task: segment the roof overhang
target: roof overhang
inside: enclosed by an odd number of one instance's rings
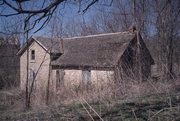
[[[111,71],[115,69],[115,66],[110,66],[112,67],[108,66],[103,66],[105,67],[101,66],[95,66],[87,65],[89,66],[85,65],[81,66],[83,65],[52,65],[52,69],[57,70],[55,69],[60,69],[75,70],[101,70],[106,71],[104,70],[109,71]]]

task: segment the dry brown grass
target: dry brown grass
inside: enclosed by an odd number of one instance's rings
[[[90,84],[92,85],[82,85],[71,87],[65,87],[58,91],[57,92],[56,94],[52,93],[51,96],[51,101],[50,101],[52,105],[66,104],[70,104],[76,102],[78,102],[80,98],[83,98],[89,102],[107,102],[107,105],[110,101],[111,103],[112,98],[119,98],[124,99],[140,97],[153,94],[156,94],[160,96],[161,93],[166,93],[168,94],[173,91],[178,90],[178,89],[180,85],[180,81],[178,80],[165,81],[161,80],[157,81],[151,80],[148,80],[140,82],[138,81],[124,81],[124,83],[121,83],[118,85],[114,83],[110,82],[103,83],[102,85],[96,85]]]
[[[20,90],[16,89],[14,89],[6,91],[1,91],[0,94],[0,116],[3,117],[16,117],[18,114],[22,119],[24,115],[29,115],[31,118],[31,113],[35,114],[41,113],[39,112],[44,113],[49,116],[54,115],[54,113],[59,113],[59,111],[53,112],[50,110],[54,109],[52,110],[58,109],[59,106],[64,106],[62,105],[70,106],[74,105],[74,106],[82,102],[84,104],[86,100],[89,104],[98,104],[98,110],[100,113],[104,106],[107,107],[112,107],[116,101],[120,99],[124,102],[126,100],[132,100],[138,97],[142,97],[154,94],[155,95],[159,98],[161,98],[161,93],[165,93],[168,97],[169,93],[170,93],[175,91],[180,92],[180,82],[177,78],[177,80],[166,81],[160,80],[156,81],[152,80],[142,81],[144,82],[132,81],[122,81],[127,83],[122,83],[118,85],[114,83],[110,82],[105,83],[101,85],[82,85],[71,87],[65,87],[60,90],[56,93],[50,92],[50,104],[49,106],[45,105],[45,99],[46,95],[45,91],[39,90],[34,91],[32,95],[32,106],[31,110],[27,112],[24,110],[25,106],[25,93]],[[165,102],[168,102],[168,106],[172,106],[170,98]],[[65,110],[67,109],[62,109]]]

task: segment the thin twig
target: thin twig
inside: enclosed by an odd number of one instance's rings
[[[132,109],[133,114],[136,120],[137,121],[138,121],[137,117],[134,111],[134,109]]]
[[[91,105],[89,105],[89,103],[83,98],[82,97],[83,100],[94,112],[101,120],[102,121],[104,121],[98,113],[93,109]]]
[[[86,111],[93,121],[96,121],[94,119],[89,112],[82,102],[80,101],[81,104]]]
[[[95,121],[94,119],[85,106],[84,105],[80,100],[79,101],[83,107],[86,111],[92,120]],[[77,97],[77,95],[72,90],[71,91]],[[79,98],[78,99],[79,99]]]

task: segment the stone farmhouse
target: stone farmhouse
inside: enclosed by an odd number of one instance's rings
[[[127,78],[132,78],[145,79],[150,77],[151,73],[151,65],[155,63],[141,36],[138,32],[133,30],[131,33],[130,31],[124,32],[112,33],[95,35],[76,37],[60,39],[62,38],[52,38],[36,36],[32,36],[29,41],[18,53],[20,57],[20,76],[21,84],[20,82],[21,89],[25,89],[26,84],[27,72],[27,53],[29,53],[29,72],[28,72],[29,82],[30,86],[34,81],[34,88],[46,89],[48,82],[55,91],[64,86],[69,86],[78,85],[82,83],[87,84],[91,83],[96,84],[108,81],[118,81]]]

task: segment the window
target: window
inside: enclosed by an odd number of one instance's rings
[[[82,80],[84,84],[90,84],[91,82],[91,72],[88,70],[84,70],[86,71],[82,71]]]
[[[34,70],[32,69],[30,69],[29,74],[29,85],[28,83],[30,89],[32,85],[33,82],[35,84],[33,84],[35,88],[36,86],[36,82],[35,77],[36,79],[36,74]]]
[[[60,53],[53,54],[55,53],[51,54],[51,61],[53,61],[59,58],[62,54]]]
[[[64,70],[57,70],[56,73],[56,89],[59,89],[60,87],[64,87],[64,77],[65,73]]]
[[[35,60],[35,50],[31,50],[31,60]]]
[[[35,79],[35,71],[31,70],[30,71],[30,80],[34,81],[33,80]]]

